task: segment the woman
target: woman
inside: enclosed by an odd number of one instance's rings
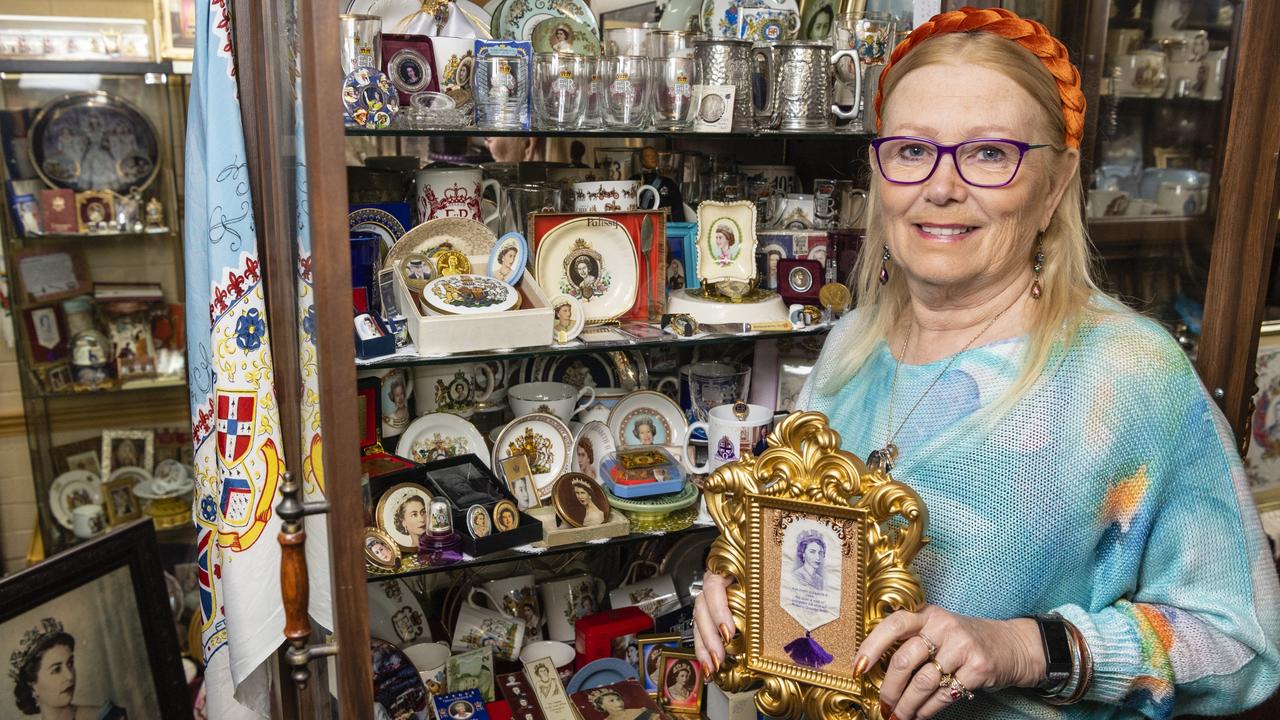
[[[553,31],[552,46],[554,51],[559,52],[572,52],[572,43],[571,32],[567,26],[561,25],[555,27]]]
[[[877,112],[881,136],[873,142],[869,237],[883,247],[858,260],[858,307],[832,333],[800,397],[802,407],[825,412],[848,450],[879,463],[917,491],[930,509],[929,544],[914,562],[929,601],[919,612],[898,611],[874,627],[854,654],[854,673],[878,663],[886,670],[880,693],[884,717],[1126,718],[1233,713],[1270,697],[1280,680],[1276,642],[1280,591],[1229,429],[1182,352],[1163,329],[1100,293],[1089,273],[1088,243],[1082,225],[1079,150],[1085,103],[1066,50],[1041,27],[1006,10],[964,10],[936,16],[903,41],[884,70]],[[710,670],[720,667],[734,625],[725,596],[732,579],[708,573],[695,612],[697,654]],[[1045,704],[1080,704],[1057,712]]]
[[[638,440],[641,445],[650,445],[654,444],[656,433],[656,427],[654,421],[648,417],[643,417],[636,422],[632,431],[634,437]]]
[[[411,545],[418,546],[420,538],[427,532],[427,510],[425,500],[419,496],[411,496],[405,500],[397,507],[394,517],[394,528],[411,539]]]
[[[73,704],[76,686],[75,640],[55,618],[44,618],[37,626],[25,634],[20,645],[10,656],[10,675],[13,680],[16,707],[23,716],[38,716],[43,720],[122,720],[127,717],[125,710],[108,701],[98,708]]]
[[[594,708],[605,716],[606,720],[654,720],[657,716],[650,710],[643,708],[627,708],[625,700],[621,694],[613,689],[604,688],[589,692],[588,698]]]
[[[384,406],[383,425],[393,429],[403,429],[409,423],[409,412],[407,406],[407,394],[404,380],[397,375],[390,382],[390,386]]]
[[[736,258],[736,253],[734,253],[734,247],[736,243],[736,238],[734,232],[726,226],[722,225],[714,229],[715,257],[716,263],[720,265],[730,265]]]
[[[574,324],[574,320],[572,316],[573,308],[567,301],[555,307],[555,321],[554,328],[557,333],[567,333],[572,330]]]
[[[516,246],[512,245],[501,250],[498,259],[498,266],[495,270],[494,277],[503,282],[508,282],[515,270],[514,265],[515,261],[519,254],[519,250]]]
[[[573,490],[575,498],[583,506],[582,521],[582,527],[591,527],[603,524],[605,517],[603,511],[594,503],[587,480],[576,479],[573,483]]]
[[[813,590],[820,591],[824,589],[823,563],[825,559],[826,549],[825,544],[820,535],[812,531],[801,533],[797,546],[793,578],[802,585]]]
[[[593,455],[593,449],[590,441],[586,439],[582,439],[575,448],[578,471],[596,480],[596,470]]]
[[[693,666],[686,660],[676,660],[667,670],[665,692],[669,699],[678,704],[690,703],[694,700],[693,695],[697,688]]]

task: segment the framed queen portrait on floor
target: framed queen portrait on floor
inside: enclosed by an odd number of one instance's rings
[[[0,580],[0,656],[9,660],[8,672],[0,674],[0,717],[55,716],[62,714],[106,719],[191,717],[192,707],[179,652],[153,526],[149,519],[133,522],[58,554],[37,565]]]

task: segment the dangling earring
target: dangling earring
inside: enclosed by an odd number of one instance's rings
[[[1037,238],[1036,252],[1033,257],[1034,262],[1033,266],[1034,278],[1030,293],[1033,300],[1037,300],[1041,298],[1042,294],[1042,288],[1040,284],[1040,276],[1045,258],[1042,243],[1043,233],[1040,233]]]
[[[883,245],[882,266],[879,276],[879,281],[881,285],[887,284],[889,277],[887,266],[891,258],[887,243]]]

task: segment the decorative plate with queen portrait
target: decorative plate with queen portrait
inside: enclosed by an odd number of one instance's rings
[[[723,202],[705,201],[698,206],[697,249],[696,269],[698,278],[705,284],[731,280],[750,282],[756,279],[755,255],[757,240],[755,233],[756,221],[756,205],[750,201]]]

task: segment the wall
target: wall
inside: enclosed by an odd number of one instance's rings
[[[1,567],[5,573],[23,568],[35,524],[36,500],[25,433],[21,432],[21,422],[2,422],[0,426],[19,429],[18,433],[0,433],[0,555]],[[85,17],[131,18],[151,18],[154,10],[153,0],[4,0],[2,13],[18,15],[59,15]],[[7,420],[23,413],[19,378],[14,351],[0,343],[0,418]]]

